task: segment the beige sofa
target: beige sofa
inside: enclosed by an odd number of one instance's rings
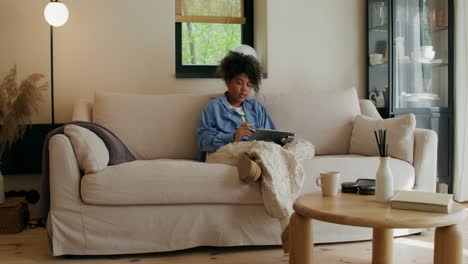
[[[207,164],[196,161],[198,154],[195,142],[195,131],[202,108],[211,96],[205,95],[144,95],[97,93],[93,101],[80,100],[74,107],[74,120],[92,121],[107,127],[117,135],[130,150],[138,160],[109,167],[96,174],[81,175],[71,143],[65,135],[54,135],[49,142],[51,207],[47,226],[51,240],[53,254],[95,255],[170,251],[201,246],[280,245],[280,227],[278,222],[267,215],[263,207],[259,184],[245,184],[239,180],[236,167],[220,164]],[[353,181],[359,178],[374,178],[379,162],[377,157],[367,157],[348,154],[349,144],[354,117],[359,114],[378,117],[377,111],[369,101],[359,100],[355,88],[336,91],[261,95],[260,99],[268,109],[278,128],[295,131],[297,137],[308,139],[316,146],[316,157],[304,163],[307,175],[302,192],[319,191],[314,182],[320,171],[334,170],[342,172],[342,181]],[[432,131],[417,129],[415,133],[414,164],[395,159],[391,160],[395,189],[416,189],[435,192],[436,176],[436,155],[437,135]],[[316,243],[363,240],[371,238],[371,229],[360,228],[319,222],[314,225],[314,238]],[[405,234],[408,230],[398,230],[397,234]]]

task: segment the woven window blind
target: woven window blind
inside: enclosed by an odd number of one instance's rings
[[[229,24],[245,24],[246,20],[244,16],[244,11],[243,0],[176,0],[176,22],[212,23]]]

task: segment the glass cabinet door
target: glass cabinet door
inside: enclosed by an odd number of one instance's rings
[[[368,97],[374,104],[381,113],[389,108],[389,54],[388,50],[389,46],[389,0],[368,0],[368,44],[368,77]]]
[[[454,64],[454,35],[453,24],[454,0],[366,0],[367,32],[367,81],[367,98],[372,101],[383,118],[391,118],[413,113],[416,120],[416,127],[434,130],[438,136],[437,161],[437,179],[440,184],[447,184],[450,192],[452,184],[453,152],[453,132]]]
[[[393,71],[394,110],[405,108],[417,108],[448,107],[449,74],[448,53],[448,0],[393,0],[393,52],[394,56]]]

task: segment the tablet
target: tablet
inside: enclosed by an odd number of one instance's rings
[[[294,136],[293,132],[275,130],[261,129],[256,129],[254,133],[250,138],[250,140],[274,142],[278,144],[281,144],[281,139],[282,139],[288,136]]]

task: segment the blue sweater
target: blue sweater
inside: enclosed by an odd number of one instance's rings
[[[229,107],[229,103],[227,100],[227,92],[224,95],[211,99],[203,110],[201,116],[196,132],[196,137],[197,143],[200,153],[199,160],[204,162],[207,152],[214,152],[223,145],[234,142],[234,137],[238,127],[243,123],[241,115],[233,109]],[[276,129],[274,124],[267,111],[262,104],[255,99],[248,99],[244,101],[243,106],[247,122],[251,123],[254,129],[262,128],[263,129]],[[247,141],[247,138],[242,139]]]

